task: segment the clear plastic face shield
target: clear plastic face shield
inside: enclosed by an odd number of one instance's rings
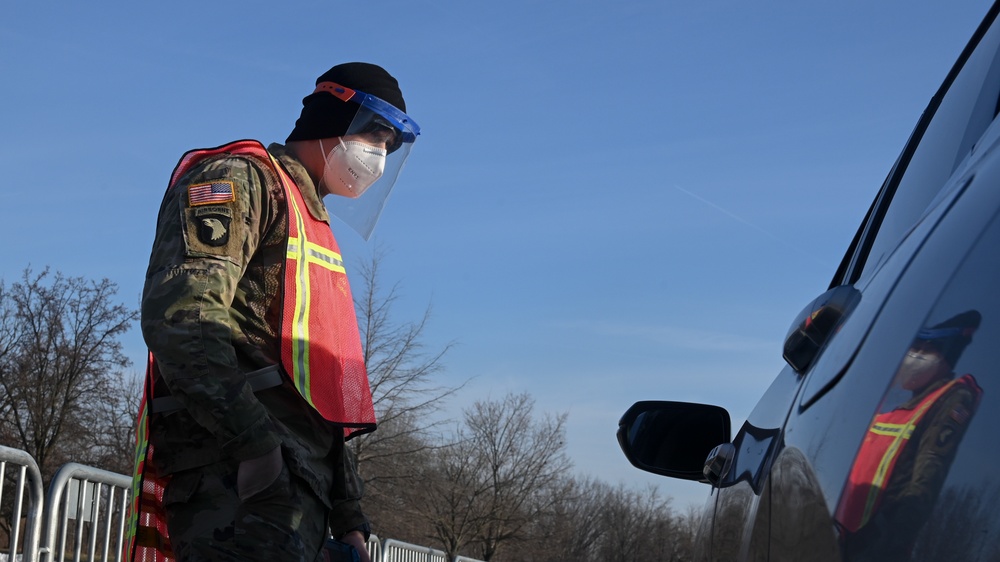
[[[314,92],[328,92],[342,100],[360,105],[357,113],[347,131],[337,146],[323,146],[327,159],[327,164],[323,179],[328,191],[336,195],[325,198],[324,202],[330,212],[355,230],[367,241],[370,237],[420,130],[415,121],[393,105],[377,97],[330,82],[321,82]]]

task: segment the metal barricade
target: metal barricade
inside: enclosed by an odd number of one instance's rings
[[[458,556],[452,561],[455,562],[485,562],[483,561],[463,556]]]
[[[383,551],[383,556],[380,562],[447,562],[447,556],[445,552],[427,547],[415,545],[392,539],[384,540],[382,545]]]
[[[126,513],[131,485],[131,477],[75,463],[69,463],[61,467],[50,484],[46,501],[45,526],[45,538],[38,560],[45,562],[62,562],[68,559],[77,562],[118,561],[123,547]]]
[[[8,546],[0,555],[0,560],[17,560],[34,561],[37,556],[41,532],[43,501],[44,501],[42,480],[36,461],[26,452],[0,445],[0,518],[6,519],[9,525]]]
[[[372,533],[366,543],[371,562],[381,562],[382,558],[382,547],[381,542],[378,536]]]

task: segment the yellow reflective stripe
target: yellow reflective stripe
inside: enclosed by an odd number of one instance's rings
[[[294,218],[298,237],[289,236],[286,248],[286,259],[294,262],[295,294],[295,302],[293,308],[293,322],[291,330],[292,364],[292,379],[300,393],[315,408],[311,395],[309,368],[309,331],[311,308],[311,283],[309,273],[309,265],[316,265],[335,272],[346,273],[341,255],[307,239],[305,222],[298,201],[298,196],[292,192],[295,186],[289,186],[282,168],[273,156],[268,154],[287,195],[288,206],[291,210],[290,219]]]
[[[306,247],[306,251],[308,262],[336,272],[346,273],[341,255],[321,246],[311,242],[307,242]]]
[[[292,332],[292,378],[301,395],[313,406],[310,394],[308,371],[307,367],[309,351],[308,342],[309,332],[308,327],[310,300],[309,296],[310,286],[308,270],[309,259],[305,249],[308,243],[303,244],[305,229],[303,218],[293,195],[288,198],[289,207],[293,212],[296,223],[299,238],[289,238],[287,256],[295,265],[294,277],[296,285]]]
[[[302,396],[314,407],[311,397],[308,372],[309,348],[310,281],[308,272],[309,254],[306,250],[310,245],[305,236],[305,224],[296,197],[292,192],[295,186],[289,186],[282,168],[272,154],[267,154],[287,196],[288,207],[292,212],[289,217],[290,221],[294,218],[298,237],[289,237],[286,247],[286,258],[292,261],[295,265],[294,275],[296,287],[293,314],[293,324],[291,330],[292,380]]]
[[[143,476],[148,443],[147,406],[145,395],[140,406],[136,427],[136,443],[131,491],[129,515],[126,525],[124,542],[125,552],[130,554],[132,551],[140,515],[139,508],[141,497]]]
[[[907,431],[908,424],[875,423],[870,430],[871,432],[878,435],[889,436],[896,436],[904,431],[908,432],[902,437],[907,440],[912,436],[913,430],[911,426]]]
[[[308,263],[318,265],[332,271],[346,273],[341,255],[317,244],[307,241],[305,245],[306,250],[305,254]],[[299,238],[290,238],[287,248],[286,258],[297,260],[302,254],[299,245]]]

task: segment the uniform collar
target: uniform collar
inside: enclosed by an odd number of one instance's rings
[[[329,214],[318,193],[318,187],[312,180],[301,163],[283,144],[273,143],[267,147],[268,152],[277,159],[296,183],[310,214],[316,219],[329,223]]]

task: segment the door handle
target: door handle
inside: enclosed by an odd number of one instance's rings
[[[731,469],[736,450],[735,446],[731,443],[725,443],[714,447],[707,457],[703,469],[703,474],[708,482],[715,487],[720,487],[723,480],[727,475]]]

